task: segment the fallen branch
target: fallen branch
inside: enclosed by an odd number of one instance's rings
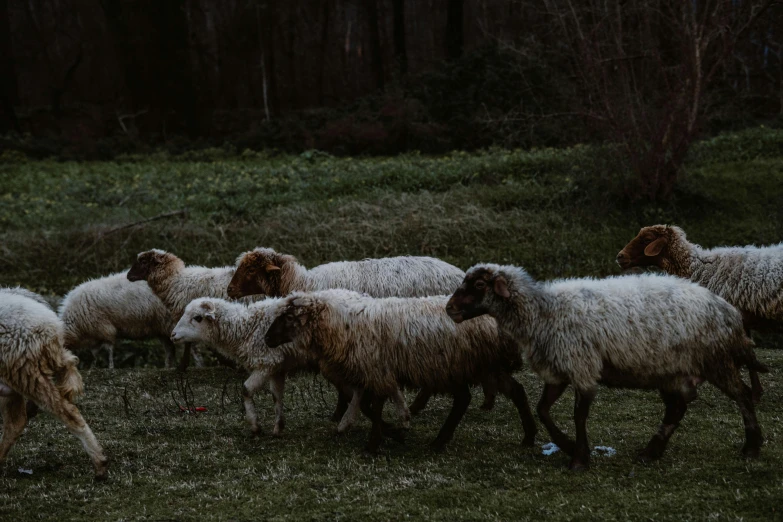
[[[92,246],[107,236],[112,234],[151,222],[182,215],[184,217],[187,213],[186,208],[174,211],[164,213],[148,218],[111,229],[109,231],[99,234]]]

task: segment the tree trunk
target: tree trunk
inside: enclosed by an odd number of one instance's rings
[[[407,55],[405,33],[405,0],[393,0],[393,30],[394,52],[398,67],[400,76],[403,77],[407,74]]]
[[[370,42],[370,57],[373,76],[375,80],[375,87],[381,91],[384,87],[384,78],[383,59],[381,49],[377,2],[376,0],[368,0],[366,4],[369,22]]]
[[[464,31],[463,27],[464,11],[464,0],[448,0],[447,9],[446,36],[446,54],[449,59],[456,59],[462,57],[464,42]]]

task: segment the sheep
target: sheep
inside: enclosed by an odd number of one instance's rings
[[[757,458],[763,439],[756,418],[750,390],[741,380],[740,367],[745,366],[764,372],[768,369],[755,358],[752,342],[743,331],[740,313],[722,298],[691,282],[667,275],[640,275],[609,278],[601,280],[576,279],[539,283],[519,267],[482,264],[469,269],[463,283],[449,300],[447,311],[456,323],[488,314],[496,319],[501,329],[522,342],[531,366],[546,383],[537,410],[554,443],[571,456],[570,469],[577,470],[589,467],[586,419],[598,385],[643,389],[658,389],[666,406],[666,412],[659,430],[639,456],[643,462],[661,457],[671,436],[686,412],[687,404],[696,397],[696,386],[707,380],[738,404],[744,421],[746,441],[742,451],[747,458]],[[576,441],[569,439],[553,422],[549,414],[550,408],[570,383],[575,388],[575,409]]]
[[[94,466],[96,480],[105,480],[108,475],[108,462],[98,441],[73,402],[75,398],[83,393],[83,382],[77,368],[78,358],[63,346],[64,326],[52,309],[35,299],[31,299],[16,292],[3,292],[0,301],[0,377],[3,383],[0,392],[0,410],[3,420],[3,434],[0,443],[0,462],[4,461],[12,447],[24,431],[28,421],[25,405],[27,401],[33,401],[52,413],[80,440]]]
[[[137,254],[137,259],[127,273],[127,279],[132,282],[145,280],[152,291],[163,303],[176,323],[183,314],[188,304],[194,299],[201,297],[212,297],[227,298],[226,288],[234,273],[234,267],[207,268],[200,266],[186,266],[180,257],[162,250],[154,249]],[[178,371],[185,371],[189,363],[192,343],[185,343],[183,354]],[[248,303],[257,299],[248,298],[242,301]]]
[[[743,247],[725,247],[708,250],[688,241],[685,233],[680,227],[663,225],[646,227],[617,254],[616,261],[622,269],[647,266],[656,266],[668,273],[690,280],[703,286],[725,299],[740,311],[748,336],[751,329],[773,329],[780,330],[783,326],[783,243],[766,247],[747,246]],[[763,390],[757,372],[750,370],[754,402],[759,403]]]
[[[281,436],[285,423],[283,409],[285,376],[300,372],[319,373],[318,359],[309,352],[291,345],[272,350],[265,345],[263,338],[282,299],[272,298],[253,303],[247,306],[217,298],[199,298],[189,304],[172,333],[171,338],[174,342],[205,342],[216,348],[251,373],[243,387],[243,396],[247,420],[254,435],[260,432],[252,396],[268,381],[275,405],[275,420],[272,435]],[[409,419],[402,394],[398,392],[397,403],[404,426]],[[349,428],[356,414],[347,411],[337,431],[341,433]],[[336,386],[338,393],[348,396],[350,391]]]
[[[283,297],[295,291],[311,291],[333,289],[346,289],[368,294],[373,297],[421,297],[452,292],[462,281],[465,273],[460,269],[436,258],[407,256],[351,261],[334,262],[308,269],[301,265],[294,256],[277,253],[272,248],[258,248],[242,254],[236,260],[236,270],[227,290],[228,296],[235,298],[257,294],[262,294],[274,297]],[[495,400],[497,384],[489,378],[484,384],[484,401],[480,409],[491,410]],[[431,395],[430,391],[423,388],[410,407],[410,413],[415,415],[424,409]]]
[[[72,289],[61,302],[58,313],[65,326],[65,347],[74,351],[79,348],[90,348],[95,358],[102,348],[108,350],[109,368],[114,368],[114,346],[118,338],[137,339],[157,337],[163,345],[166,353],[165,364],[167,368],[171,366],[175,355],[174,344],[168,339],[174,324],[171,315],[163,303],[152,291],[146,283],[128,281],[126,272],[120,272],[96,279],[89,280]]]
[[[523,387],[510,374],[521,367],[521,357],[515,342],[500,336],[495,320],[488,318],[466,325],[455,325],[445,312],[446,296],[411,298],[373,298],[346,290],[325,290],[311,293],[296,292],[286,298],[265,336],[266,345],[274,348],[290,341],[319,357],[322,373],[330,380],[342,382],[367,391],[372,403],[373,427],[367,449],[371,452],[377,451],[383,439],[381,419],[383,404],[387,397],[393,397],[399,386],[427,389],[437,393],[448,393],[454,396],[453,408],[432,446],[440,451],[450,440],[470,402],[470,386],[479,383],[484,375],[491,374],[496,378],[500,392],[509,397],[517,407],[525,434],[523,445],[533,445],[536,429]]]

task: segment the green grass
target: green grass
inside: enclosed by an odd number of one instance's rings
[[[367,422],[344,438],[335,438],[328,416],[335,400],[328,385],[306,378],[292,381],[288,388],[288,425],[284,438],[251,437],[243,423],[239,398],[240,375],[221,368],[194,369],[189,375],[194,404],[208,406],[207,414],[187,415],[174,411],[180,398],[174,373],[159,369],[162,349],[153,343],[124,343],[116,356],[124,369],[84,371],[89,393],[82,403],[84,412],[113,461],[111,481],[94,485],[85,454],[61,426],[45,414],[35,420],[0,471],[0,520],[39,519],[398,519],[409,517],[441,519],[668,520],[782,519],[783,489],[781,351],[760,349],[760,358],[772,366],[758,415],[768,441],[758,462],[746,462],[738,456],[743,433],[737,408],[706,386],[660,463],[642,467],[632,459],[656,429],[664,408],[654,394],[603,389],[596,401],[589,425],[592,444],[616,447],[617,457],[595,457],[592,471],[580,475],[567,472],[563,455],[542,456],[539,449],[522,449],[518,420],[504,399],[493,413],[480,412],[476,398],[447,453],[437,456],[426,448],[447,415],[448,401],[440,398],[416,421],[405,445],[388,443],[379,459],[362,456]],[[393,158],[339,159],[315,152],[294,156],[271,156],[250,152],[234,158],[214,152],[175,158],[163,154],[92,163],[30,161],[8,154],[0,164],[0,285],[22,285],[42,293],[62,295],[84,279],[129,267],[138,251],[156,247],[171,250],[192,264],[230,265],[239,253],[262,244],[296,255],[308,266],[335,260],[405,254],[434,255],[464,268],[482,260],[520,264],[539,278],[618,274],[614,254],[645,225],[662,222],[683,225],[691,239],[706,246],[783,241],[783,131],[757,129],[700,143],[694,148],[673,201],[663,204],[632,204],[619,197],[626,181],[603,147],[577,147],[568,150],[504,151],[429,157],[412,154]],[[126,228],[122,226],[181,208],[188,214]],[[557,420],[571,428],[569,394],[558,405]],[[534,402],[541,386],[535,376],[521,375]],[[764,336],[756,340],[765,348],[783,346],[780,337]],[[262,396],[266,427],[272,426],[269,396]],[[16,471],[32,468],[32,477]]]
[[[521,426],[510,402],[500,397],[494,412],[479,411],[480,390],[445,453],[436,455],[428,447],[448,413],[449,400],[439,397],[414,422],[405,444],[387,442],[378,458],[363,455],[369,424],[363,419],[347,436],[335,437],[333,424],[327,420],[336,399],[328,384],[306,377],[292,380],[287,391],[287,429],[280,440],[265,434],[254,438],[243,422],[239,392],[241,376],[222,368],[194,369],[188,374],[190,404],[208,407],[208,413],[193,415],[177,413],[177,403],[184,403],[172,370],[93,370],[84,373],[88,388],[81,408],[112,460],[110,481],[93,483],[89,462],[75,438],[47,414],[35,419],[0,470],[0,519],[164,519],[217,520],[339,519],[343,520],[425,518],[440,520],[468,519],[629,520],[766,520],[783,517],[783,423],[783,388],[778,377],[783,369],[783,351],[759,350],[759,357],[774,371],[764,382],[767,392],[757,412],[767,440],[760,459],[752,462],[741,459],[742,423],[736,406],[708,385],[704,386],[660,462],[642,466],[634,460],[635,451],[647,443],[662,418],[663,406],[655,393],[601,389],[592,410],[588,427],[591,444],[615,447],[617,455],[593,457],[593,468],[585,473],[569,473],[563,453],[542,456],[540,444],[549,440],[541,431],[535,448],[521,448]],[[573,434],[571,392],[567,392],[556,406],[555,420]],[[271,396],[261,393],[256,400],[265,428],[272,428]],[[537,378],[526,373],[519,376],[534,399],[541,388]],[[33,475],[21,474],[17,468],[32,469]]]

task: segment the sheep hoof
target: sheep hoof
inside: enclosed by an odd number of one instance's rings
[[[753,392],[752,395],[752,401],[754,405],[756,405],[760,404],[763,393],[761,392]]]
[[[637,452],[637,460],[642,463],[650,463],[659,459],[662,457],[662,452],[654,448],[650,448],[649,446]]]
[[[526,447],[531,447],[535,445],[535,435],[531,435],[529,436],[525,436],[521,444]]]
[[[745,445],[742,449],[742,453],[745,459],[757,459],[760,454],[760,448],[755,446],[749,447]]]
[[[572,459],[569,465],[569,470],[574,471],[587,471],[589,468],[589,464],[578,459]]]
[[[108,472],[104,470],[104,471],[95,474],[94,479],[97,482],[104,482],[108,480]]]

